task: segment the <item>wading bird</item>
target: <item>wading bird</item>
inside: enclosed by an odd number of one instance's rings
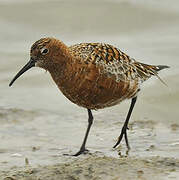
[[[42,38],[33,44],[30,51],[30,60],[17,74],[10,83],[9,86],[13,84],[16,79],[29,69],[33,67],[39,67],[48,71],[51,75],[56,84],[61,91],[69,100],[78,105],[87,109],[88,113],[88,125],[83,142],[79,151],[74,155],[77,156],[86,152],[86,142],[93,120],[93,116],[91,110],[95,110],[100,109],[118,104],[126,99],[131,99],[131,105],[117,142],[114,146],[114,148],[118,146],[124,136],[127,147],[130,148],[128,142],[127,133],[128,123],[133,109],[136,102],[138,93],[140,90],[140,85],[152,76],[156,76],[160,79],[157,72],[168,67],[169,66],[161,65],[150,65],[141,63],[130,57],[119,49],[111,45],[102,43],[84,43],[73,45],[68,47],[61,41],[54,38]]]

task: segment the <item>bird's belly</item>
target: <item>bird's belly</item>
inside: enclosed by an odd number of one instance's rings
[[[110,78],[99,77],[92,80],[84,77],[81,79],[74,79],[70,81],[63,83],[59,83],[59,87],[63,94],[71,101],[76,104],[85,108],[92,109],[99,109],[112,106],[118,104],[122,101],[126,99],[131,98],[135,96],[139,88],[138,86],[138,82],[132,81],[134,82],[128,81],[125,82],[123,81],[116,82],[114,79]]]

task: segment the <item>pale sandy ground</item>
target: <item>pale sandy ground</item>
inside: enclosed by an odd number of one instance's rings
[[[88,180],[132,180],[136,179],[147,180],[179,179],[179,123],[178,119],[179,95],[179,63],[178,58],[179,36],[179,2],[175,0],[171,1],[167,0],[151,1],[120,1],[116,0],[112,1],[72,1],[46,1],[0,0],[0,57],[1,61],[0,74],[0,179],[13,180],[48,180],[53,179]],[[154,78],[147,82],[141,92],[130,122],[129,139],[132,150],[126,154],[124,141],[118,149],[114,150],[112,148],[118,136],[126,115],[130,102],[127,101],[117,106],[94,112],[95,121],[87,144],[90,154],[74,157],[63,156],[64,153],[75,153],[81,144],[87,122],[87,115],[86,110],[78,107],[70,102],[61,94],[52,81],[48,73],[35,68],[28,72],[16,82],[12,88],[8,88],[8,83],[17,72],[29,59],[29,48],[34,41],[45,36],[51,36],[59,38],[68,44],[83,42],[106,42],[116,46],[133,57],[145,63],[170,65],[171,68],[162,72],[161,77],[168,84],[168,88]]]

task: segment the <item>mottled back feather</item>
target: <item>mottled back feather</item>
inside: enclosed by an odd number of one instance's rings
[[[157,66],[149,65],[138,62],[134,59],[129,57],[128,55],[124,53],[119,49],[111,45],[102,43],[80,43],[82,44],[77,44],[69,47],[70,52],[76,57],[81,59],[86,63],[92,63],[103,68],[103,73],[105,73],[109,76],[115,76],[117,82],[122,81],[129,81],[133,80],[141,82],[145,81],[153,75],[157,75],[160,68],[165,66]]]

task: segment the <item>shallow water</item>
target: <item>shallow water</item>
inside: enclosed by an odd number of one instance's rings
[[[7,170],[15,166],[24,166],[25,162],[25,158],[28,158],[31,166],[46,165],[62,162],[66,162],[71,158],[62,156],[63,153],[69,152],[73,153],[77,151],[82,141],[87,123],[87,114],[86,110],[78,107],[70,102],[61,94],[52,81],[50,75],[42,70],[35,68],[25,74],[9,89],[8,84],[12,78],[18,71],[29,59],[29,49],[32,43],[38,39],[45,36],[52,36],[62,40],[69,45],[80,42],[106,42],[115,45],[128,54],[144,63],[157,64],[165,64],[171,66],[171,68],[163,71],[160,76],[168,85],[168,87],[164,86],[160,81],[154,78],[145,83],[132,116],[130,124],[129,139],[132,150],[128,153],[130,157],[149,158],[155,156],[174,158],[179,159],[179,134],[178,109],[179,105],[178,101],[179,95],[179,66],[178,55],[179,39],[178,35],[179,25],[178,21],[179,17],[179,1],[173,1],[153,1],[147,2],[141,1],[79,1],[25,1],[21,0],[15,1],[4,1],[0,0],[0,52],[1,56],[0,77],[0,166],[1,170]],[[112,148],[118,136],[126,115],[130,102],[127,101],[117,106],[94,112],[95,121],[89,137],[87,145],[92,153],[101,153],[107,156],[118,158],[120,154],[125,155],[126,151],[124,142],[118,150],[114,151]],[[179,178],[179,167],[174,174],[174,178]]]

